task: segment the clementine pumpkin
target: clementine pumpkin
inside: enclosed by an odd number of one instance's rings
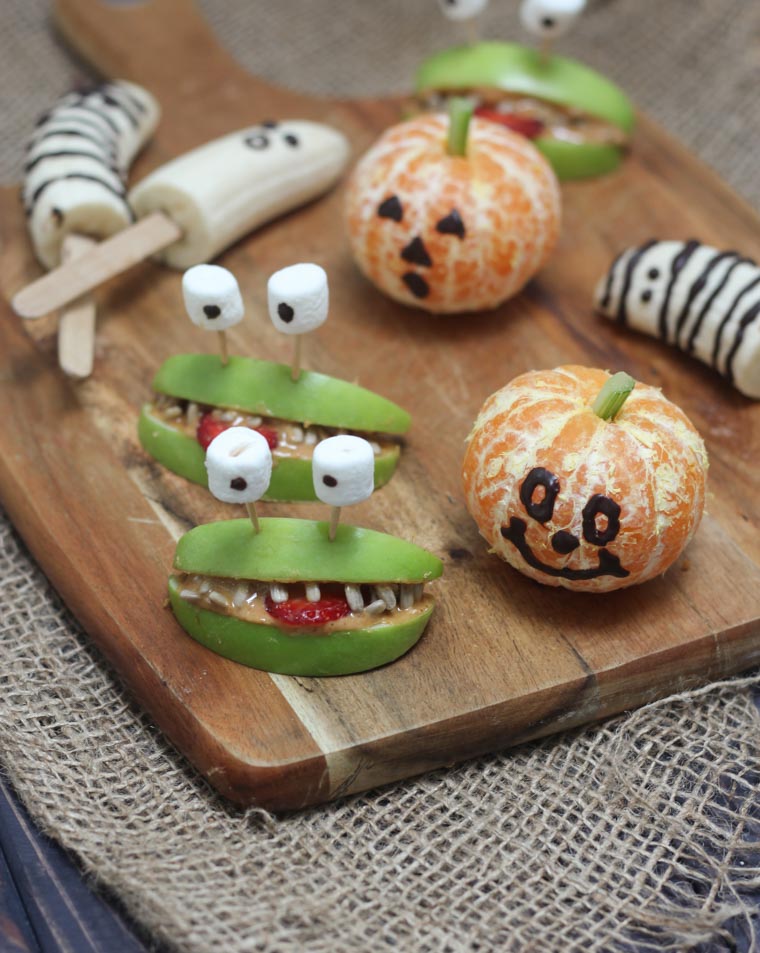
[[[703,513],[708,462],[703,440],[684,413],[656,388],[635,382],[626,375],[611,376],[605,371],[575,365],[522,374],[486,400],[471,431],[462,470],[467,507],[494,551],[521,572],[542,583],[583,591],[607,591],[643,582],[667,570],[693,536]]]
[[[463,115],[461,104],[452,101],[452,116],[426,114],[390,128],[356,165],[347,192],[347,228],[353,254],[361,270],[383,291],[398,301],[433,312],[462,312],[493,308],[516,293],[544,265],[558,238],[560,219],[559,184],[547,161],[526,138],[486,120],[471,117],[471,104]]]

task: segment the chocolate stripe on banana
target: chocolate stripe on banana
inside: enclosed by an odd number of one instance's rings
[[[628,320],[627,309],[627,302],[635,268],[637,264],[648,250],[657,243],[653,238],[639,248],[632,252],[627,262],[619,302],[617,313],[617,321],[621,324],[626,324]]]
[[[718,362],[723,335],[739,305],[748,293],[760,284],[760,273],[747,284],[742,289],[735,297],[731,305],[719,325],[715,337],[712,355],[712,365],[718,370]]]
[[[733,250],[718,250],[692,240],[651,242],[638,248],[629,248],[620,254],[597,286],[595,297],[597,309],[609,318],[673,344],[714,368],[748,396],[760,399],[760,267],[752,260]]]
[[[668,341],[668,317],[671,298],[674,287],[682,270],[686,267],[689,260],[701,243],[692,239],[687,242],[673,260],[671,265],[670,278],[660,310],[658,327],[660,336],[663,340]]]
[[[677,319],[673,330],[672,343],[679,343],[682,331],[690,313],[695,300],[699,294],[705,287],[711,274],[721,262],[735,255],[731,250],[727,252],[717,252],[708,262],[697,278],[693,281]]]
[[[80,173],[68,173],[63,175],[47,180],[37,187],[33,193],[30,200],[25,209],[27,216],[31,215],[37,202],[46,189],[55,183],[64,180],[82,180],[94,182],[110,192],[119,198],[124,200],[125,192],[125,186],[117,188],[102,179],[90,174]]]

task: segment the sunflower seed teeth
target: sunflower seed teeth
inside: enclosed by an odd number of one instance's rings
[[[310,583],[305,586],[307,602],[315,603],[321,600],[321,591],[319,585],[314,583]]]
[[[226,422],[230,422],[239,416],[238,412],[233,410],[227,410],[219,413],[219,419]]]
[[[345,590],[346,600],[350,608],[354,612],[361,612],[364,608],[364,600],[359,586],[353,585],[346,585]]]
[[[304,436],[304,443],[307,445],[312,446],[316,444],[318,439],[316,433],[312,430],[307,430]]]
[[[182,599],[189,601],[197,601],[200,595],[193,590],[189,589],[182,589],[179,594]]]
[[[174,405],[167,408],[164,412],[164,416],[168,419],[175,419],[182,416],[182,409],[178,405]]]
[[[379,615],[386,611],[386,605],[383,599],[377,599],[364,608],[366,612],[371,615]]]
[[[262,424],[262,418],[259,416],[252,416],[247,419],[247,426],[255,428]]]
[[[296,426],[296,427],[291,428],[290,436],[291,440],[295,443],[302,443],[304,440],[304,430],[300,427]]]
[[[385,604],[388,610],[392,610],[396,608],[397,602],[396,596],[392,587],[388,586],[377,586],[374,591],[378,599],[381,599]]]
[[[403,610],[410,609],[413,605],[415,600],[414,597],[414,585],[402,585],[400,586],[399,607]]]
[[[207,597],[208,601],[220,606],[228,606],[228,600],[223,594],[213,590],[208,593]]]
[[[249,589],[247,584],[241,583],[236,588],[233,595],[232,602],[233,606],[238,607],[242,606],[247,600],[249,593]]]
[[[278,603],[282,603],[288,600],[289,596],[287,587],[276,584],[272,584],[270,587],[270,595],[273,602]]]

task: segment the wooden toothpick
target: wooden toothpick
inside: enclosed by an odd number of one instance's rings
[[[301,370],[302,346],[302,335],[295,335],[294,338],[293,353],[291,373],[292,380],[296,381],[300,378]]]
[[[245,504],[247,511],[253,527],[254,533],[257,534],[260,532],[260,526],[254,502],[250,502]]]
[[[331,514],[328,538],[330,542],[335,540],[340,518],[341,507],[333,506],[331,509]]]
[[[226,333],[223,329],[217,332],[219,337],[221,357],[221,362],[224,367],[229,363],[229,355],[227,338]]]

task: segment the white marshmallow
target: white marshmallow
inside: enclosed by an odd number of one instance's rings
[[[269,315],[275,327],[281,332],[291,335],[301,334],[314,330],[323,324],[327,318],[329,306],[329,295],[327,275],[323,268],[315,264],[301,263],[281,269],[270,276],[267,287]]]
[[[362,502],[370,497],[374,488],[374,454],[368,441],[360,437],[349,435],[339,435],[322,440],[314,449],[312,465],[314,487],[317,497],[328,505],[340,507]]]
[[[441,11],[447,18],[453,21],[461,21],[476,17],[481,14],[488,4],[488,0],[438,0]]]
[[[201,328],[219,331],[228,329],[241,321],[244,314],[244,307],[238,284],[233,274],[225,268],[214,265],[200,264],[189,269],[183,274],[182,287],[185,307],[192,322]]]
[[[216,498],[225,503],[254,503],[264,495],[270,484],[272,468],[272,455],[266,439],[258,432],[245,427],[233,427],[224,431],[213,440],[207,449],[205,463],[208,475],[209,489]]]
[[[540,38],[554,38],[565,34],[572,26],[585,7],[586,0],[524,0],[521,6],[520,15],[523,27],[532,34]]]

